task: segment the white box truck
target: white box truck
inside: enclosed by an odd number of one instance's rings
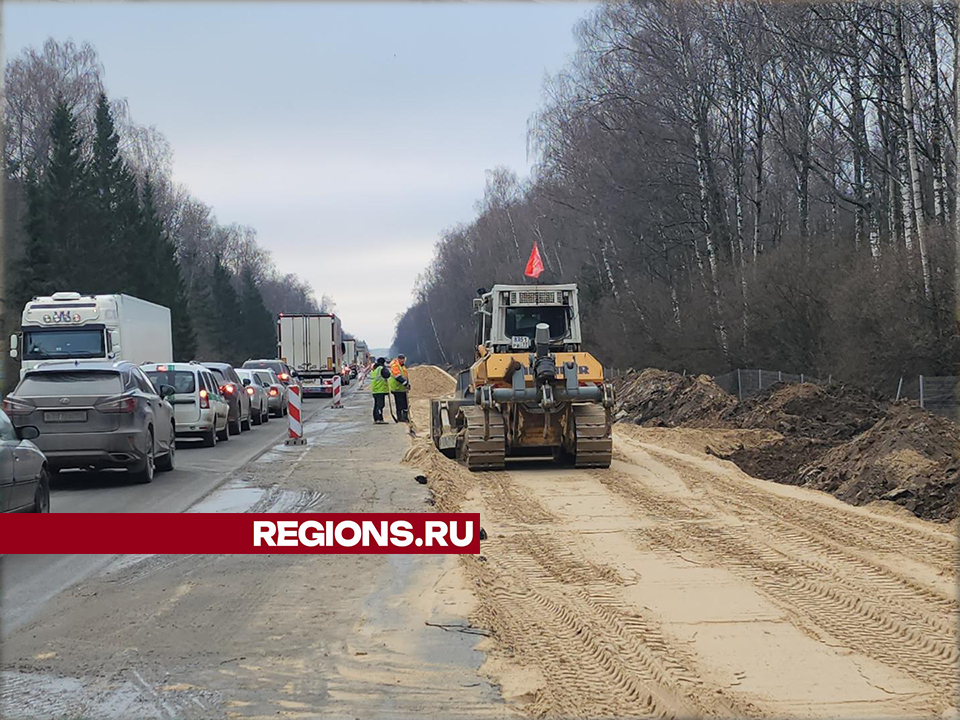
[[[296,372],[301,383],[304,397],[333,395],[333,377],[342,374],[344,346],[342,336],[340,319],[333,314],[320,313],[314,314],[283,314],[278,316],[278,357]]]
[[[363,341],[357,340],[357,363],[360,368],[366,367],[370,361],[369,350],[367,344]]]
[[[349,368],[351,378],[356,378],[358,373],[357,349],[358,345],[356,340],[353,338],[348,338],[344,340],[345,351],[343,361],[345,365]]]
[[[85,295],[75,292],[58,292],[50,296],[36,297],[27,303],[22,313],[21,332],[10,337],[10,355],[21,359],[21,378],[30,369],[42,362],[52,360],[122,360],[136,363],[173,361],[171,314],[169,308],[124,294]]]

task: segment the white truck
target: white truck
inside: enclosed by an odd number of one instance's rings
[[[278,357],[295,371],[301,383],[304,397],[333,395],[333,378],[338,375],[343,379],[342,371],[344,347],[340,319],[333,314],[324,313],[306,314],[284,314],[278,316]]]
[[[369,351],[366,342],[357,340],[357,363],[359,368],[364,368],[369,364],[370,360]]]
[[[356,378],[358,373],[358,358],[357,354],[358,342],[353,338],[348,338],[344,340],[345,351],[343,361],[345,365],[349,368],[350,378]]]
[[[85,295],[75,292],[58,292],[50,296],[35,297],[27,303],[22,313],[21,332],[10,337],[10,356],[21,358],[21,378],[29,370],[45,360],[121,360],[137,363],[174,361],[170,310],[166,307],[124,294]]]

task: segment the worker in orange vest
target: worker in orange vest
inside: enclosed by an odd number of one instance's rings
[[[389,388],[395,400],[397,412],[397,422],[409,422],[409,414],[407,394],[410,387],[408,372],[405,364],[406,360],[404,354],[398,354],[396,358],[391,362],[390,367],[391,376],[389,380]]]

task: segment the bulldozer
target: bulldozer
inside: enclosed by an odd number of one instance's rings
[[[604,380],[602,364],[582,348],[577,285],[573,284],[549,285],[494,285],[491,290],[480,289],[474,301],[476,362],[459,374],[455,396],[431,400],[431,436],[436,447],[447,456],[456,458],[472,471],[504,468],[507,457],[551,456],[554,460],[572,462],[577,467],[609,467],[612,453],[612,414],[615,397],[612,384]]]

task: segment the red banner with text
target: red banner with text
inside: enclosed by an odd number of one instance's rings
[[[260,554],[265,553],[366,554],[478,554],[480,549],[479,513],[294,513],[260,514],[248,513],[112,514],[68,514],[0,515],[0,554]]]

